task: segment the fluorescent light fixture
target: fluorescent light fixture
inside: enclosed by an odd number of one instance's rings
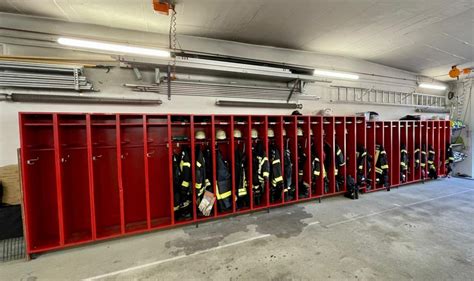
[[[99,50],[116,52],[126,54],[133,54],[149,56],[158,57],[170,57],[170,52],[162,50],[156,49],[137,47],[116,44],[85,40],[66,38],[61,37],[57,41],[59,44],[68,46]]]
[[[355,80],[359,79],[359,76],[354,74],[339,72],[334,71],[322,70],[315,69],[313,73],[314,76],[321,76],[339,78],[344,79],[348,79]]]
[[[421,83],[420,85],[419,83],[419,87],[422,88],[438,90],[446,90],[446,86],[438,84]]]

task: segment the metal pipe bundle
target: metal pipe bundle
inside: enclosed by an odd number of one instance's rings
[[[48,64],[42,63],[25,62],[17,61],[8,61],[2,60],[0,63],[0,87],[9,88],[9,87],[18,88],[65,90],[86,91],[90,91],[94,90],[92,85],[83,74],[84,72],[83,66],[73,65]]]

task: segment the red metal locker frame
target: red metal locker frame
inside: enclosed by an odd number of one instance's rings
[[[385,121],[383,122],[384,142],[384,148],[386,152],[387,158],[387,162],[389,167],[388,172],[388,184],[391,188],[393,179],[392,170],[393,170],[392,161],[393,154],[397,151],[393,151],[392,142],[393,142],[392,137],[392,122],[390,121]]]
[[[323,118],[320,116],[310,116],[311,128],[309,128],[313,130],[313,140],[315,147],[316,156],[317,156],[320,162],[320,175],[316,179],[315,188],[315,192],[311,192],[311,197],[316,198],[320,198],[323,194],[324,187],[323,168],[324,163],[323,160],[323,146],[324,140],[323,142],[324,137],[323,126]],[[311,162],[314,157],[311,154]]]
[[[415,141],[415,123],[414,121],[411,121],[407,122],[407,150],[409,158],[409,163],[414,163],[414,159]],[[407,182],[409,183],[414,182],[415,178],[414,166],[409,164],[409,168],[407,178]]]
[[[324,196],[333,195],[336,193],[335,186],[336,185],[335,180],[335,148],[335,139],[334,141],[335,135],[335,121],[334,117],[323,117],[323,121],[325,137],[324,138],[325,142],[330,146],[331,150],[330,156],[325,153],[324,160],[321,162],[324,163],[329,156],[330,158],[330,162],[329,166],[326,170],[327,176],[329,180],[329,189],[328,193],[324,192]]]
[[[363,149],[367,150],[367,126],[365,117],[356,117],[356,148],[357,150],[359,146],[365,148]],[[366,161],[364,161],[363,166],[364,175],[368,178],[369,177],[367,169]],[[367,184],[365,182],[363,185],[359,186],[359,189],[363,192],[365,192],[367,188]]]
[[[335,145],[337,144],[341,150],[344,158],[345,165],[341,166],[338,170],[338,175],[341,175],[342,186],[339,186],[339,190],[337,190],[337,184],[336,182],[335,188],[336,186],[335,192],[336,194],[340,193],[344,193],[346,191],[346,160],[347,156],[346,151],[346,118],[342,116],[336,116],[334,120],[334,126],[335,134],[333,150],[334,150],[334,160],[333,162],[335,166],[335,160],[337,151],[335,151]],[[337,182],[337,178],[335,175],[335,181]]]
[[[366,190],[367,192],[371,192],[377,190],[376,185],[375,161],[376,139],[376,122],[374,121],[369,121],[366,123],[367,125],[366,139],[367,143],[367,154],[371,156],[371,167],[370,171],[367,172],[367,177],[370,181],[370,189],[368,185]],[[369,158],[368,161],[370,161]]]
[[[278,151],[280,155],[280,161],[282,177],[284,176],[284,150],[283,127],[283,117],[278,115],[272,115],[268,117],[268,129],[273,129],[275,137],[271,141]],[[284,187],[281,192],[280,199],[272,202],[270,197],[269,205],[273,207],[278,206],[283,204],[284,192]],[[270,166],[270,170],[272,166],[271,156],[269,153],[268,157]],[[271,183],[271,177],[270,180],[270,189],[272,188]],[[270,177],[272,174],[270,172]],[[270,144],[269,147],[270,150]],[[270,136],[269,139],[270,141]]]
[[[178,225],[199,222],[195,198],[195,144],[195,131],[201,126],[198,121],[199,115],[93,114],[69,113],[20,113],[21,163],[25,209],[27,252],[31,254],[120,236]],[[252,197],[252,172],[251,127],[256,126],[263,137],[265,150],[269,156],[268,129],[270,125],[275,130],[275,143],[281,153],[282,170],[284,171],[284,147],[283,128],[287,129],[287,135],[292,141],[290,147],[293,157],[293,175],[296,192],[294,200],[270,203],[268,182],[265,189],[265,202],[258,206],[253,206],[253,197],[250,201],[250,208],[238,210],[234,201],[231,210],[221,214],[214,206],[214,216],[203,218],[207,219],[282,205],[336,194],[334,173],[335,153],[332,148],[332,164],[328,171],[331,187],[330,192],[323,194],[323,176],[316,178],[314,191],[310,188],[308,198],[299,198],[298,171],[298,126],[302,128],[304,134],[299,140],[307,143],[305,150],[308,158],[304,168],[305,176],[304,181],[313,187],[311,141],[315,143],[315,149],[323,165],[323,140],[328,141],[333,149],[337,141],[347,158],[344,177],[349,174],[356,177],[356,154],[357,144],[366,146],[369,154],[374,155],[376,143],[384,145],[390,161],[392,184],[399,185],[399,147],[405,138],[410,157],[412,182],[419,179],[414,167],[414,150],[424,142],[428,153],[430,143],[435,148],[438,173],[445,174],[445,148],[450,139],[449,121],[389,121],[367,122],[361,117],[342,117],[259,115],[205,115],[210,117],[211,145],[215,160],[215,128],[225,127],[228,136],[226,156],[232,170],[232,197],[236,195],[235,162],[235,150],[242,141],[247,143],[248,163],[247,167],[249,196]],[[192,172],[193,218],[181,221],[175,221],[173,206],[173,190],[172,155],[175,142],[190,146]],[[54,167],[54,173],[43,173],[50,176],[48,205],[58,206],[49,213],[57,219],[48,219],[45,225],[38,229],[38,221],[30,211],[36,207],[31,200],[35,197],[28,182],[39,175],[28,173],[27,160],[31,160],[31,152],[47,151],[53,164],[46,167]],[[144,197],[133,204],[145,210],[140,210],[141,228],[127,231],[126,224],[127,209],[125,201],[130,199],[126,192],[127,173],[122,157],[131,147],[130,138],[134,138],[133,145],[143,149],[142,156],[136,155],[138,161],[143,161],[144,185]],[[94,159],[99,159],[104,149],[116,156],[110,160],[113,165],[103,164],[116,171],[118,208],[111,206],[119,220],[109,219],[111,224],[98,225],[97,218],[104,209],[96,209],[104,203],[96,200],[96,191],[104,187],[96,184],[95,179],[103,175],[95,173]],[[81,212],[86,215],[84,221],[75,221],[72,229],[80,229],[77,233],[70,230],[71,217],[68,213],[71,207],[68,198],[64,170],[70,154],[68,149],[76,149],[84,152],[88,161],[74,162],[78,170],[85,172],[87,180],[72,189],[83,188],[84,197],[76,202],[89,201]],[[154,174],[152,156],[158,146],[162,148],[156,153],[167,159],[164,165],[169,166],[163,172],[168,180],[167,187],[152,184],[150,174]],[[172,142],[173,132],[187,134],[190,140]],[[232,134],[235,127],[242,129],[246,139],[236,140]],[[161,210],[170,209],[158,217],[151,207],[162,201]],[[167,189],[170,197],[164,201],[157,200],[157,194]],[[190,122],[172,122],[172,116],[185,116]],[[39,234],[53,239],[49,242],[41,242]],[[369,176],[375,185],[375,173],[373,168]],[[237,117],[246,119],[244,124],[235,122]],[[107,228],[116,225],[115,233]],[[155,142],[152,136],[162,136]],[[161,222],[154,224],[154,218]],[[167,192],[163,192],[163,196],[168,197]],[[72,139],[79,140],[77,145]],[[215,189],[215,172],[213,183]],[[84,232],[79,231],[85,226]]]

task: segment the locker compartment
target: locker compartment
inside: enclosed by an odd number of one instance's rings
[[[120,118],[120,145],[121,181],[123,192],[123,199],[125,231],[129,232],[137,230],[146,229],[148,225],[147,220],[147,198],[145,178],[146,178],[145,170],[144,147],[144,135],[143,116],[138,116],[122,115]]]
[[[288,202],[297,200],[298,175],[297,168],[297,127],[296,116],[283,116],[283,124],[284,128],[283,132],[284,146],[284,154],[283,158],[285,167],[284,168],[284,202]]]
[[[254,209],[259,208],[263,208],[267,206],[269,202],[269,173],[268,152],[267,129],[267,121],[265,116],[251,116],[252,142],[252,180],[253,200],[252,205]],[[264,156],[264,164],[259,163],[257,155]]]
[[[194,196],[194,206],[196,214],[198,220],[210,218],[215,216],[215,203],[211,208],[209,216],[205,216],[202,211],[199,210],[199,205],[206,190],[215,194],[213,179],[214,172],[213,167],[213,158],[212,145],[214,140],[212,124],[212,116],[203,116],[194,116],[194,141],[195,147],[194,151],[195,163],[195,168],[193,184],[193,188],[195,189]],[[202,166],[201,162],[204,162],[204,166]],[[201,166],[198,167],[198,161]],[[231,136],[226,133],[227,137]]]
[[[362,153],[358,152],[364,150],[367,151],[367,145],[366,139],[367,139],[366,133],[367,129],[366,121],[364,117],[356,117],[356,144],[357,154],[356,152],[357,157],[360,157]],[[359,174],[356,179],[359,185],[359,189],[365,191],[367,185],[368,171],[367,164],[366,166],[367,160],[367,153],[366,151],[365,161],[361,161],[362,163],[362,172],[358,172]]]
[[[25,203],[26,227],[29,251],[36,251],[55,247],[60,245],[59,217],[56,179],[52,116],[51,114],[39,114],[35,115],[21,115],[20,120],[22,127],[21,131],[22,147],[22,172],[24,199]]]
[[[376,121],[375,125],[376,127],[376,145],[383,146],[383,148],[387,151],[384,144],[385,137],[384,136],[384,131],[385,133],[384,126],[384,122],[382,121]],[[376,188],[378,189],[386,187],[385,186],[385,184],[382,184],[380,180],[379,178],[379,180],[376,184]],[[378,158],[377,157],[377,152],[374,156],[375,164],[374,168],[376,168]],[[380,158],[380,153],[378,157]]]
[[[371,191],[375,189],[376,178],[375,167],[375,158],[376,136],[376,126],[375,121],[367,121],[366,124],[367,129],[366,134],[367,140],[366,138],[367,150],[367,163],[370,163],[370,167],[367,167],[367,186],[366,190]]]
[[[356,136],[357,138],[356,127],[356,117],[346,117],[346,146],[345,150],[346,164],[346,177],[351,176],[355,180],[357,180],[357,157],[356,153],[357,145]],[[346,188],[347,191],[347,185]]]
[[[242,137],[234,136],[234,157],[235,161],[233,174],[234,176],[234,188],[237,195],[236,210],[237,212],[241,212],[250,209],[250,205],[252,193],[251,184],[251,146],[250,127],[250,117],[246,116],[234,116],[233,120],[234,124],[234,129],[239,131]]]
[[[421,154],[421,150],[422,130],[422,123],[420,122],[415,122],[415,131],[414,146],[414,150],[411,156],[410,155],[411,164],[413,167],[414,177],[414,181],[418,181],[421,180],[422,173],[421,172],[420,158]]]
[[[387,163],[389,167],[388,172],[388,181],[387,185],[391,187],[392,179],[393,166],[391,165],[392,159],[394,153],[399,154],[399,151],[393,150],[393,145],[392,126],[392,122],[388,121],[384,121],[383,125],[384,127],[384,146],[387,156]]]
[[[426,180],[428,176],[427,169],[427,163],[426,163],[428,155],[428,141],[429,137],[428,136],[430,132],[429,126],[429,122],[427,121],[422,121],[421,124],[422,128],[421,129],[421,140],[420,155],[421,161],[420,159],[421,178],[422,180]]]
[[[323,117],[323,135],[324,143],[323,148],[324,154],[323,161],[326,173],[327,173],[327,181],[325,181],[323,192],[326,195],[335,193],[336,188],[335,171],[335,150],[334,152],[335,144],[335,122],[334,117]]]
[[[428,161],[430,161],[430,151],[431,151],[435,152],[435,158],[433,159],[433,163],[436,168],[437,165],[436,158],[435,139],[435,121],[427,121],[428,125],[428,136],[427,134],[428,139],[427,144],[428,142],[427,150],[427,178],[431,178],[429,176],[430,166],[431,166],[429,162]]]
[[[171,136],[172,146],[171,144],[173,159],[177,160],[172,164],[173,174],[178,173],[180,176],[177,181],[173,183],[174,218],[175,222],[180,223],[194,220],[194,209],[192,205],[194,193],[194,189],[192,186],[192,180],[195,167],[191,147],[191,139],[193,134],[191,126],[191,115],[171,115]]]
[[[269,180],[270,184],[270,205],[277,205],[283,203],[284,189],[284,181],[283,177],[284,173],[284,158],[283,123],[283,118],[280,116],[268,116],[268,129],[269,133],[268,137],[269,145],[269,155],[268,155],[270,167],[270,176]],[[275,136],[269,135],[272,130]]]
[[[148,182],[150,217],[150,223],[152,228],[170,225],[172,222],[172,211],[173,207],[171,203],[171,199],[172,181],[170,181],[170,175],[172,164],[170,161],[169,135],[168,130],[167,116],[150,116],[147,118],[146,145],[146,155],[148,170]]]
[[[297,134],[298,146],[297,150],[298,162],[298,194],[297,196],[298,200],[310,198],[311,194],[311,164],[309,160],[311,157],[310,153],[311,139],[311,132],[310,128],[309,117],[305,116],[297,116],[298,129]]]
[[[310,147],[311,151],[311,155],[310,159],[312,172],[311,191],[311,197],[319,197],[323,194],[324,180],[323,159],[322,161],[323,151],[323,122],[322,117],[316,116],[311,117],[310,128],[313,133],[311,137],[311,145]]]
[[[115,115],[91,115],[91,122],[92,126],[91,133],[93,172],[94,196],[96,231],[97,238],[101,238],[116,235],[122,233],[121,202],[118,175],[117,150],[117,136],[116,119]]]
[[[407,182],[413,182],[415,178],[414,175],[415,175],[414,166],[411,164],[414,163],[414,153],[415,149],[414,147],[415,137],[415,133],[416,129],[415,126],[415,122],[411,121],[412,122],[407,122],[407,149],[409,160],[409,162]]]
[[[216,178],[215,183],[217,215],[225,215],[233,212],[235,202],[234,197],[232,181],[233,165],[234,154],[232,149],[233,127],[230,116],[223,116],[215,115],[214,120],[215,140],[214,173]],[[222,160],[219,164],[218,158],[220,154]],[[221,170],[219,173],[219,166]]]
[[[396,186],[400,185],[406,178],[406,163],[401,161],[402,150],[406,150],[406,144],[401,138],[401,134],[400,130],[406,127],[400,128],[400,124],[403,122],[398,122],[394,121],[391,126],[392,146],[392,150],[390,166],[391,176],[390,175],[391,181],[391,185]]]
[[[434,144],[435,158],[436,174],[440,176],[441,166],[442,168],[441,156],[440,133],[441,135],[440,125],[440,121],[433,121],[433,124]]]
[[[92,239],[91,203],[89,173],[87,142],[86,115],[59,115],[59,135],[60,153],[62,196],[62,203],[65,244],[90,240]]]
[[[449,142],[447,142],[449,135],[449,131],[446,130],[450,127],[448,122],[443,120],[444,121],[440,121],[440,151],[440,160],[441,164],[440,175],[446,176],[447,175],[447,171],[446,162],[447,158],[446,155],[447,151],[446,149],[449,144]]]
[[[344,192],[346,189],[346,136],[347,132],[346,127],[346,117],[335,117],[335,145],[333,149],[334,151],[335,178],[336,182],[335,187],[335,192]]]

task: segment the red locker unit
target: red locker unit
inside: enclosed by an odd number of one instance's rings
[[[357,146],[366,147],[368,154],[372,156],[372,170],[364,165],[370,183],[360,187],[367,192],[385,189],[375,182],[375,149],[377,144],[385,147],[389,159],[391,187],[405,184],[400,181],[400,148],[403,143],[407,147],[410,163],[406,183],[423,180],[422,168],[427,176],[427,167],[414,168],[415,150],[424,146],[427,156],[430,144],[436,153],[435,162],[439,175],[444,175],[446,146],[450,141],[449,121],[365,121],[363,117],[341,116],[234,115],[123,114],[39,113],[20,113],[21,161],[27,248],[28,254],[32,254],[125,235],[155,230],[182,224],[197,223],[210,219],[345,193],[347,175],[357,179]],[[231,207],[224,209],[215,204],[209,216],[204,216],[198,207],[196,181],[196,153],[198,149],[209,151],[212,164],[209,180],[215,195],[217,190],[216,156],[219,152],[231,175]],[[266,180],[259,202],[255,202],[252,179],[255,169],[253,160],[255,145],[261,145],[268,159],[272,148],[278,150],[285,187],[279,196],[272,196],[272,184]],[[190,154],[191,178],[189,184],[192,196],[189,216],[178,216],[174,205],[173,159],[184,151]],[[240,200],[235,171],[237,152],[245,157],[244,176],[247,200]],[[345,164],[335,171],[336,143],[344,155]],[[314,175],[312,161],[318,157],[322,168],[319,176]],[[286,176],[285,166],[291,169],[291,177]],[[336,189],[336,177],[340,179],[339,190]],[[222,130],[226,137],[215,137]],[[268,129],[273,129],[274,137],[269,136]],[[196,137],[196,132],[203,132],[205,136]],[[329,184],[325,187],[324,170]],[[235,129],[241,132],[234,137]]]

